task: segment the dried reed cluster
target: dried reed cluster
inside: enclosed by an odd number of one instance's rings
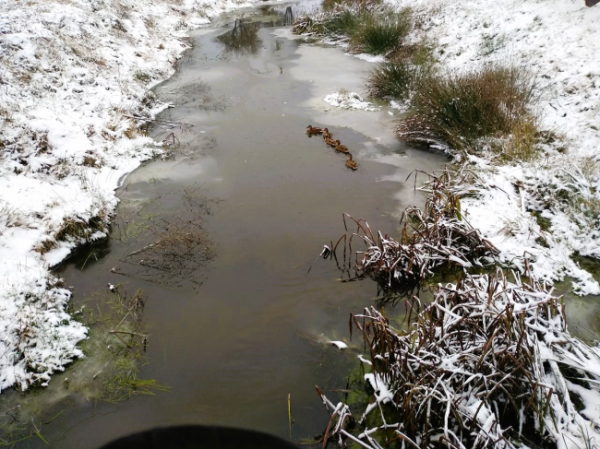
[[[567,330],[563,304],[546,287],[535,281],[523,282],[517,274],[511,283],[499,269],[495,275],[465,275],[456,283],[438,287],[434,301],[417,315],[407,332],[396,331],[385,316],[373,308],[353,317],[354,326],[360,330],[370,357],[371,373],[365,376],[373,389],[372,400],[356,423],[349,408],[344,402],[335,406],[318,390],[332,416],[325,438],[337,437],[342,442],[349,439],[366,448],[397,447],[432,448],[436,447],[463,448],[566,447],[573,443],[586,447],[596,433],[591,422],[581,413],[582,395],[600,398],[600,359],[598,351],[570,335]],[[578,441],[565,441],[565,434]]]
[[[424,209],[410,207],[406,209],[401,220],[402,228],[400,238],[396,239],[378,232],[376,238],[366,221],[354,219],[348,215],[344,214],[344,224],[348,232],[346,217],[356,224],[356,230],[348,239],[345,233],[338,241],[336,245],[326,246],[322,253],[323,258],[337,258],[336,253],[337,247],[343,239],[352,253],[352,240],[356,237],[363,241],[367,250],[356,252],[355,269],[358,277],[367,275],[378,281],[384,288],[393,288],[420,285],[424,280],[433,275],[435,270],[459,268],[463,270],[476,266],[480,267],[491,264],[498,250],[465,220],[461,213],[459,194],[455,186],[460,184],[460,180],[451,180],[451,173],[446,169],[440,176],[430,175],[430,180],[424,189],[429,193]]]

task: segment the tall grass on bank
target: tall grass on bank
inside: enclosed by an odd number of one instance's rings
[[[360,27],[357,28],[355,32],[350,35],[350,43],[352,51],[378,55],[386,54],[394,50],[400,46],[412,28],[412,15],[410,9],[405,9],[397,13],[390,12],[378,15],[372,15],[366,16]]]
[[[383,99],[392,99],[404,101],[409,99],[410,94],[423,78],[431,76],[435,60],[433,53],[433,47],[424,42],[401,46],[391,53],[387,61],[378,64],[376,68],[371,71],[365,83],[368,94],[372,97]]]
[[[413,26],[412,14],[411,10],[407,8],[399,12],[383,11],[360,5],[354,8],[350,8],[334,11],[316,13],[299,18],[294,24],[293,32],[297,34],[307,34],[340,38],[347,38],[350,43],[351,52],[362,53],[367,53],[375,55],[387,55],[400,47]]]
[[[348,36],[357,32],[362,22],[366,20],[368,16],[368,12],[343,11],[343,12],[336,14],[325,20],[324,25],[327,34],[332,35],[341,35]]]
[[[383,99],[390,98],[397,100],[407,100],[414,87],[425,77],[431,76],[431,65],[416,65],[409,61],[410,60],[400,60],[386,61],[378,65],[370,74],[365,84],[369,96]]]
[[[457,150],[465,151],[479,140],[485,137],[501,138],[510,136],[516,132],[520,133],[519,139],[526,141],[537,132],[536,117],[530,108],[534,98],[535,83],[532,75],[525,69],[517,67],[503,67],[489,64],[478,71],[462,74],[457,73],[441,74],[426,77],[421,80],[412,98],[408,116],[401,121],[398,127],[398,135],[405,140],[413,142],[423,142],[441,144]]]

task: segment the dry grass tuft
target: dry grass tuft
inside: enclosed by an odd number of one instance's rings
[[[533,77],[526,69],[515,67],[504,67],[489,65],[478,71],[464,74],[453,73],[426,77],[420,82],[412,99],[408,116],[399,123],[398,135],[405,140],[413,142],[425,142],[446,145],[453,149],[465,151],[474,147],[479,139],[487,137],[501,138],[515,135],[508,149],[514,154],[523,154],[529,157],[536,122],[536,118],[530,107],[534,99],[534,91],[535,85]]]
[[[34,248],[34,252],[35,251],[43,255],[44,254],[48,252],[57,247],[57,243],[55,240],[51,239],[46,239],[43,241]]]

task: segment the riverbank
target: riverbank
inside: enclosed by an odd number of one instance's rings
[[[600,31],[596,25],[600,19],[600,8],[586,8],[583,1],[520,2],[516,1],[410,1],[397,0],[390,3],[399,8],[411,7],[418,25],[408,40],[415,42],[425,39],[433,45],[435,57],[444,71],[458,73],[472,72],[490,64],[527,67],[534,76],[537,101],[532,107],[540,120],[539,130],[557,136],[559,144],[543,146],[540,154],[530,160],[502,161],[494,151],[484,147],[468,155],[465,169],[477,173],[472,187],[463,186],[472,194],[462,200],[469,222],[486,236],[501,252],[502,261],[523,267],[527,261],[538,279],[553,281],[563,280],[566,275],[574,279],[573,288],[578,295],[600,294],[598,282],[574,260],[574,254],[600,259],[599,216],[600,160],[597,155],[600,144],[600,68],[594,43],[600,36]]]
[[[396,11],[383,10],[377,2],[346,5],[352,12],[334,10],[298,20],[296,30],[343,40],[355,54],[371,46],[390,61],[374,68],[366,85],[374,96],[397,100],[399,137],[445,151],[454,157],[453,170],[459,173],[450,184],[460,201],[450,219],[466,220],[500,250],[499,259],[506,268],[517,268],[535,283],[522,286],[519,274],[512,272],[516,284],[508,283],[500,270],[495,276],[467,274],[473,264],[459,261],[466,274],[454,284],[439,285],[434,301],[416,319],[408,334],[395,330],[393,322],[372,308],[354,320],[370,348],[371,361],[360,359],[374,374],[365,375],[374,392],[365,411],[342,405],[335,406],[319,391],[332,416],[329,429],[366,447],[378,447],[399,438],[415,447],[432,446],[442,441],[452,447],[476,446],[513,447],[536,445],[545,440],[564,448],[591,446],[596,439],[598,392],[594,386],[598,360],[597,345],[590,346],[571,336],[566,325],[565,310],[570,302],[551,296],[551,284],[567,277],[573,279],[573,291],[579,295],[600,294],[599,284],[593,275],[599,259],[598,245],[600,161],[597,150],[600,135],[598,125],[598,66],[589,43],[599,35],[593,24],[598,20],[600,10],[585,8],[583,2],[452,2],[388,2]],[[486,323],[476,325],[485,331],[483,352],[474,347],[476,331],[445,327],[455,319],[461,323],[482,315],[474,309],[499,311],[492,322],[528,323],[527,336],[491,354],[518,360],[513,348],[521,348],[521,341],[533,343],[528,352],[539,358],[520,364],[528,367],[520,385],[544,385],[550,392],[513,391],[503,384],[499,406],[489,407],[489,412],[479,413],[497,388],[485,383],[485,393],[476,394],[473,380],[487,376],[486,358],[498,333]],[[365,273],[371,263],[388,284],[401,279],[403,287],[410,270],[428,272],[417,264],[432,257],[410,257],[403,263],[403,251],[413,249],[405,231],[399,243],[363,230],[367,249],[361,255]],[[532,325],[524,312],[534,310],[536,318],[546,313],[559,325],[552,337],[541,335],[554,327],[548,323]],[[350,416],[360,416],[358,429],[344,430]],[[494,376],[510,383],[517,373],[512,368],[506,376],[494,370]],[[577,371],[577,380],[591,380],[586,385],[571,384],[571,367]],[[473,370],[457,367],[456,360],[475,361]],[[437,344],[444,347],[440,356],[416,366],[432,355]],[[575,347],[586,348],[577,356],[562,357]],[[408,399],[418,392],[427,392],[411,406]],[[540,303],[521,305],[528,293]],[[426,232],[407,218],[419,238]],[[446,344],[456,334],[460,344],[450,349]],[[438,410],[447,411],[437,425],[433,417]],[[389,45],[385,38],[393,32],[401,36]],[[378,404],[381,417],[366,417]],[[537,396],[545,406],[529,409]],[[519,135],[516,130],[524,124],[532,129]],[[537,435],[533,438],[523,430],[535,427]],[[580,257],[588,257],[585,271],[579,264]],[[516,402],[525,397],[530,403],[522,407]],[[422,359],[411,351],[424,348]],[[463,249],[454,237],[445,240]],[[409,377],[414,373],[428,373],[413,380]],[[452,305],[446,295],[458,298]],[[455,379],[459,371],[467,380]],[[415,419],[415,409],[425,414]],[[450,392],[453,381],[460,388]],[[533,416],[535,424],[523,424]],[[516,292],[514,299],[501,297]],[[503,427],[497,435],[492,426]],[[367,17],[358,24],[354,17]],[[400,256],[391,257],[396,247]],[[458,310],[468,310],[462,318]],[[432,379],[433,389],[425,386]]]
[[[248,4],[240,1],[152,1],[141,4],[125,0],[111,0],[88,2],[74,0],[67,2],[2,2],[0,8],[0,176],[0,391],[13,386],[24,390],[33,384],[46,385],[52,374],[83,354],[75,345],[87,336],[87,330],[67,312],[71,293],[48,271],[67,257],[79,245],[106,237],[110,218],[118,202],[115,191],[122,179],[144,161],[163,152],[163,147],[144,135],[140,118],[152,118],[168,105],[158,103],[149,89],[174,74],[181,54],[191,46],[186,40],[187,31],[207,23],[218,14]]]

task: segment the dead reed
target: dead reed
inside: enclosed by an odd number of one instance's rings
[[[398,239],[379,233],[375,235],[365,220],[356,220],[347,214],[343,215],[345,228],[348,233],[348,220],[356,226],[356,230],[349,236],[345,234],[334,244],[326,245],[321,255],[326,259],[331,258],[337,260],[337,249],[342,240],[344,247],[344,263],[347,272],[354,268],[356,277],[369,276],[388,289],[393,289],[419,286],[428,278],[441,269],[465,271],[473,267],[481,267],[492,264],[498,250],[466,221],[461,212],[459,193],[455,186],[461,184],[460,180],[453,179],[449,170],[445,170],[440,176],[430,175],[430,180],[423,189],[429,193],[424,209],[410,207],[405,210],[401,219],[402,229]],[[352,243],[356,237],[367,247],[362,251],[357,251],[353,268],[351,258],[345,258],[347,253],[352,255]]]
[[[563,303],[548,288],[534,280],[524,283],[516,273],[511,283],[499,269],[495,275],[465,275],[456,283],[438,287],[434,301],[417,315],[406,333],[393,329],[384,315],[373,308],[367,308],[363,314],[352,317],[353,324],[361,333],[370,356],[371,373],[364,375],[372,390],[372,400],[355,424],[350,408],[344,402],[334,406],[318,388],[318,392],[332,416],[324,439],[337,438],[341,444],[352,441],[365,448],[400,447],[431,448],[443,447],[456,448],[573,447],[583,447],[598,435],[593,425],[581,412],[586,394],[593,401],[600,397],[600,359],[598,351],[570,335],[567,330]]]

